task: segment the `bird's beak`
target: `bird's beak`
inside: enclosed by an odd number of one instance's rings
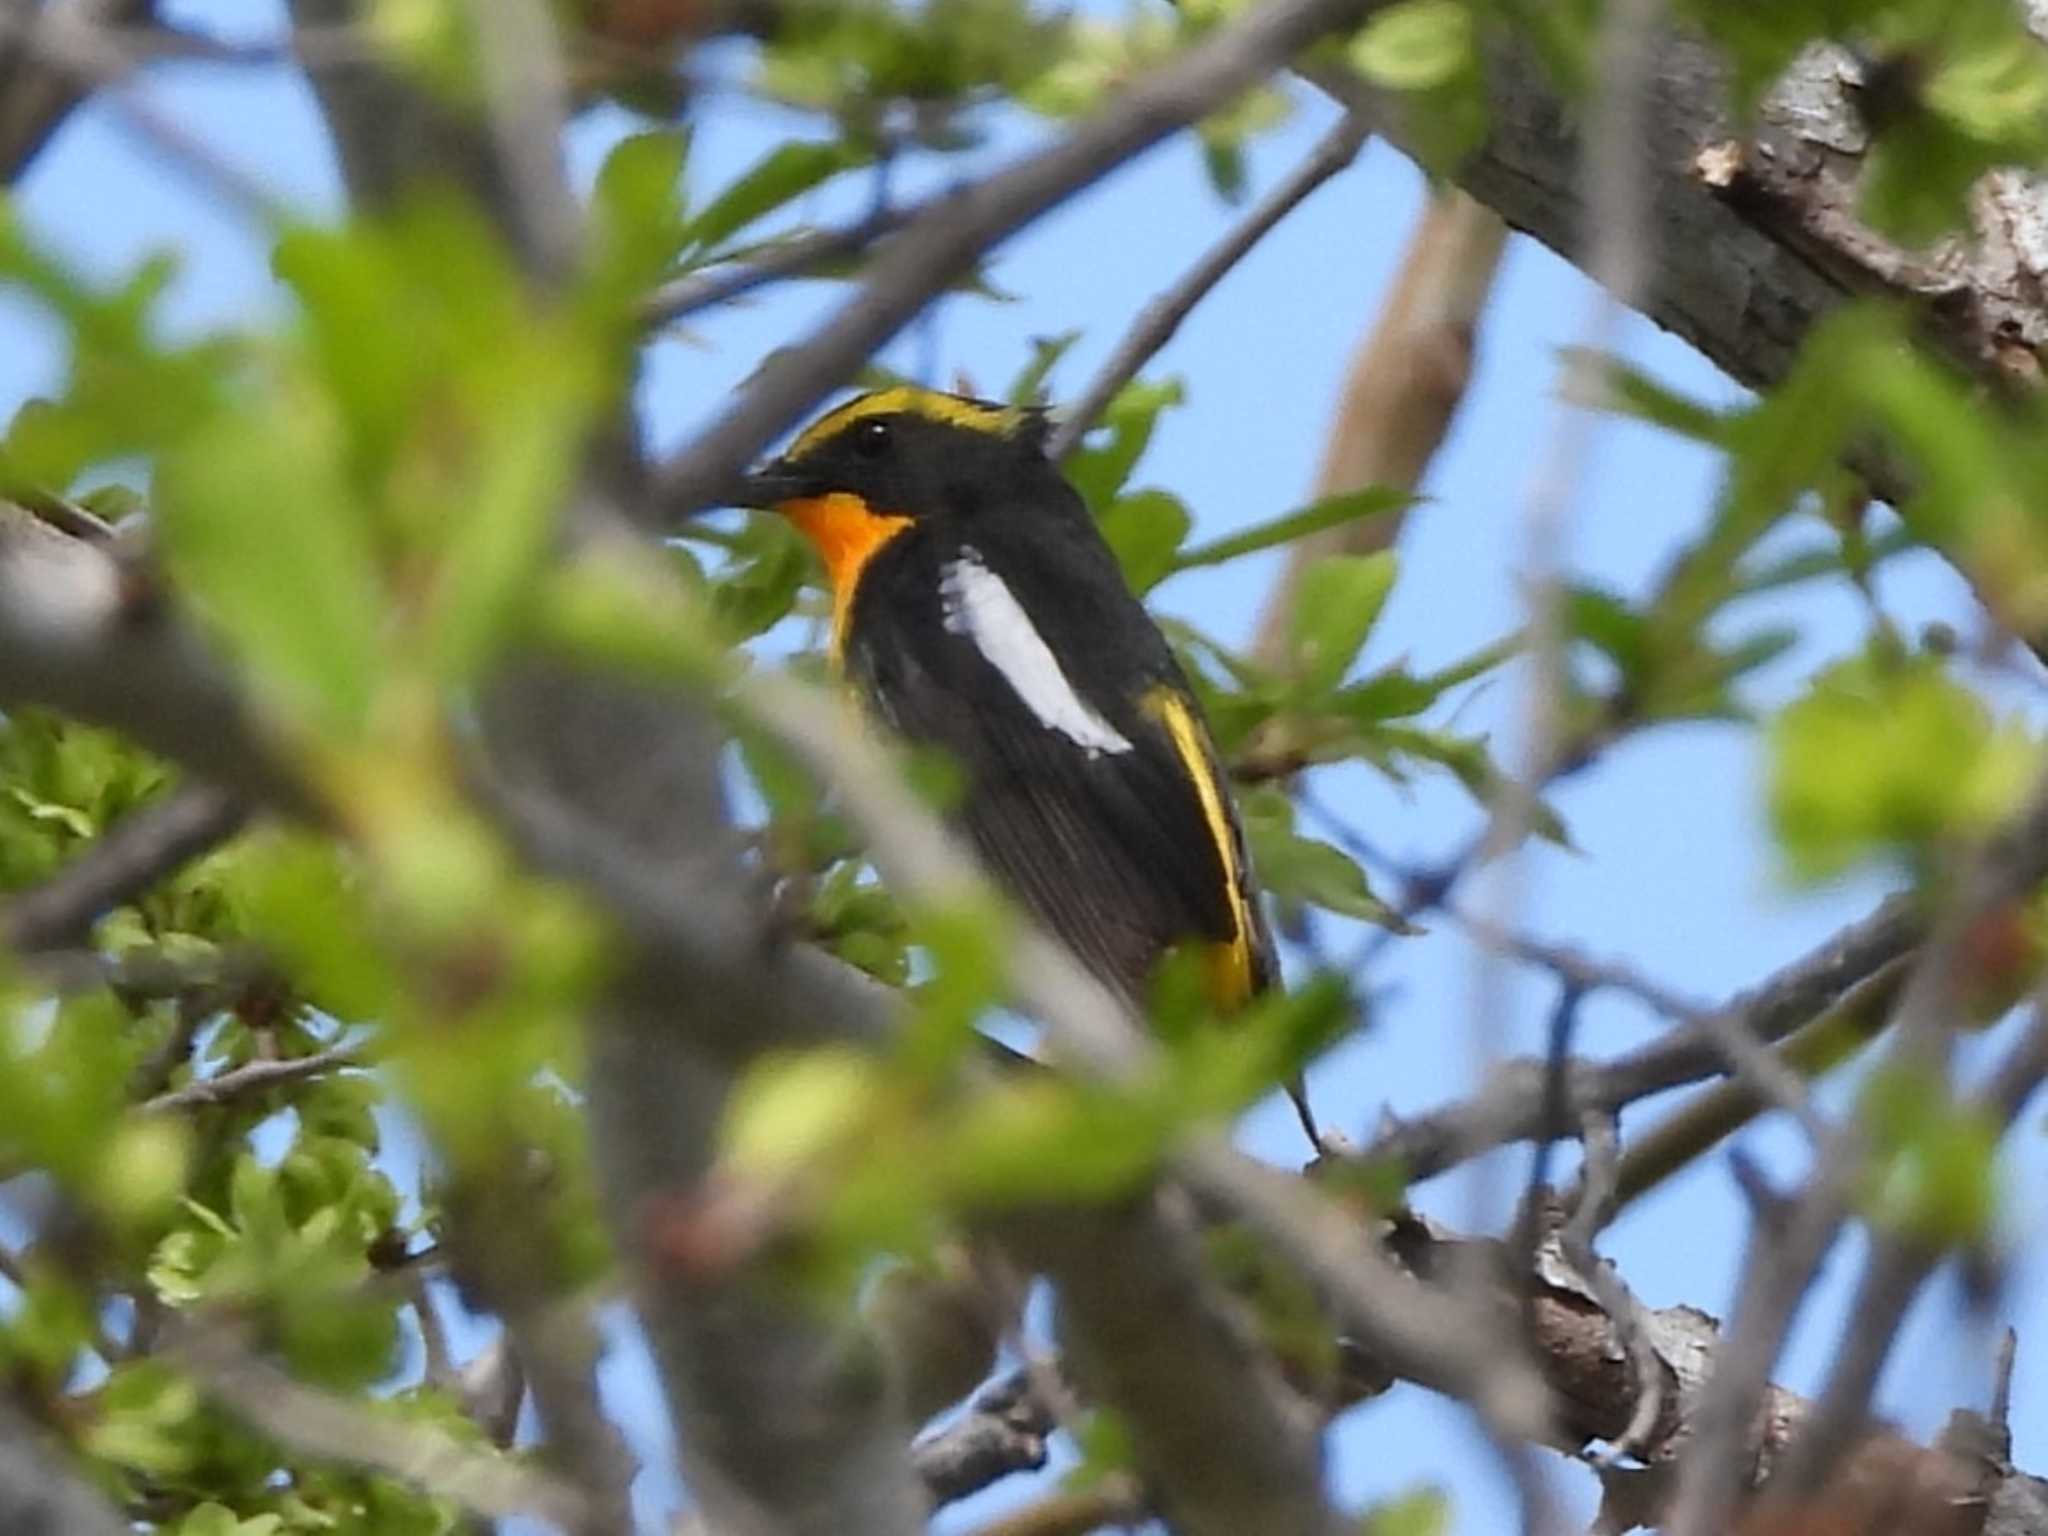
[[[783,461],[778,460],[742,477],[733,505],[773,510],[788,502],[814,494],[815,488],[807,477],[788,468]]]

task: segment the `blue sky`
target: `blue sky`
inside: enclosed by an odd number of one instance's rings
[[[1531,930],[1630,962],[1679,990],[1712,1000],[1743,987],[1870,906],[1878,884],[1794,894],[1781,882],[1762,822],[1758,756],[1739,730],[1687,725],[1624,747],[1559,795],[1578,852],[1538,851],[1527,860],[1523,909]],[[1371,319],[1425,192],[1421,176],[1393,151],[1374,145],[1233,272],[1152,367],[1186,380],[1187,406],[1168,415],[1138,476],[1185,498],[1205,539],[1303,501],[1347,354]],[[1532,475],[1557,424],[1555,349],[1576,339],[1590,303],[1585,282],[1548,252],[1517,239],[1484,322],[1473,389],[1401,543],[1402,578],[1374,637],[1368,665],[1408,655],[1423,667],[1459,656],[1518,622],[1518,568]],[[1137,309],[1234,218],[1209,189],[1194,147],[1174,143],[1077,199],[1003,249],[991,270],[1014,303],[949,298],[888,352],[894,366],[937,383],[1004,384],[1039,336],[1079,327],[1086,333],[1054,378],[1055,397],[1076,391]],[[113,274],[164,248],[184,262],[170,312],[180,329],[242,323],[281,312],[259,233],[217,207],[102,106],[71,123],[24,184],[22,208],[37,232],[90,270]],[[1370,981],[1383,1002],[1375,1026],[1316,1073],[1318,1106],[1351,1133],[1463,1092],[1474,1081],[1472,950],[1443,927],[1393,946]],[[1702,451],[1633,424],[1608,423],[1571,517],[1571,570],[1637,592],[1709,507],[1716,467]],[[318,215],[338,209],[339,189],[307,92],[279,71],[176,66],[149,76],[148,99],[297,207]],[[1399,1389],[1350,1418],[1333,1440],[1333,1477],[1345,1499],[1362,1502],[1432,1483],[1454,1490],[1457,1532],[1506,1529],[1504,1489],[1461,1410],[1414,1389]],[[1719,1315],[1729,1306],[1746,1224],[1723,1158],[1714,1157],[1616,1224],[1602,1244],[1647,1303],[1691,1302]],[[665,450],[717,411],[761,356],[841,301],[843,288],[809,283],[777,291],[654,348],[643,403],[650,441]],[[1924,1435],[1956,1404],[1982,1406],[1994,1340],[1989,1328],[1956,1331],[1953,1288],[1943,1282],[1917,1313],[1883,1382],[1879,1406]],[[1394,857],[1426,862],[1461,846],[1478,820],[1462,791],[1430,781],[1403,790],[1358,769],[1330,777],[1319,793]],[[702,196],[789,134],[819,134],[820,126],[719,91],[711,95],[692,150],[692,188]],[[1857,645],[1867,617],[1848,593],[1808,590],[1755,608],[1805,623],[1809,641],[1761,679],[1758,697],[1782,700],[1818,659]],[[1245,637],[1275,563],[1270,557],[1176,578],[1157,601],[1227,639]],[[2029,1390],[2028,1343],[2048,1335],[2039,1269],[2021,1265],[1998,1312],[2021,1327],[2016,1461],[2048,1466],[2048,1395]],[[1852,1239],[1835,1252],[1779,1376],[1808,1388],[1829,1356],[1862,1248]],[[0,300],[0,411],[54,384],[63,362],[38,318]],[[1971,628],[1968,598],[1943,566],[1913,558],[1886,572],[1884,607],[1909,627],[1938,617]],[[1492,1215],[1526,1173],[1526,1148],[1490,1161],[1491,1176],[1450,1176],[1422,1189],[1420,1203],[1454,1223]],[[1672,386],[1717,402],[1740,394],[1685,346],[1636,319],[1625,330],[1628,356]],[[1313,99],[1251,153],[1256,187],[1284,174],[1329,120]],[[1044,133],[1042,124],[999,118],[985,150],[938,168],[906,167],[903,191],[1006,159]],[[608,1368],[608,1383],[649,1447],[660,1443],[650,1379],[628,1340]],[[1605,1052],[1647,1039],[1657,1021],[1602,999],[1586,1010],[1582,1047]],[[271,3],[221,1],[168,8],[220,31],[265,36],[278,17]],[[1535,1049],[1550,996],[1541,980],[1519,977],[1502,1028],[1519,1049]],[[1461,703],[1459,725],[1511,733],[1518,684],[1509,676]],[[1246,1125],[1247,1145],[1276,1158],[1299,1158],[1291,1116],[1266,1105]],[[577,130],[571,163],[585,179],[625,120],[605,114]],[[1770,1166],[1790,1176],[1801,1166],[1796,1138],[1768,1124],[1749,1139]],[[2015,1179],[2042,1173],[2039,1135],[2019,1135]],[[1590,1512],[1589,1481],[1554,1462],[1559,1487]],[[851,188],[806,210],[821,216],[858,207],[866,189]],[[2038,1238],[2038,1217],[2015,1201],[2015,1236]],[[670,1485],[658,1475],[644,1489],[650,1512]],[[729,76],[741,56],[728,48],[711,61]],[[1997,1038],[1965,1052],[1980,1068]],[[960,1530],[986,1506],[947,1517]]]

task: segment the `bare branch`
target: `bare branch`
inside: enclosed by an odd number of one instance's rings
[[[357,1069],[367,1065],[360,1045],[352,1043],[328,1048],[304,1057],[252,1061],[211,1078],[196,1078],[181,1087],[155,1095],[141,1107],[152,1113],[168,1113],[224,1105],[279,1087],[335,1072]]]
[[[28,95],[15,122],[0,126],[0,134],[13,134],[10,146],[24,165],[78,100],[88,93],[102,93],[114,119],[206,195],[264,224],[274,224],[284,210],[267,190],[189,129],[176,116],[161,111],[131,87],[134,61],[114,43],[102,20],[146,16],[153,7],[128,0],[66,0],[27,16],[0,11],[0,40],[10,41],[23,64]]]
[[[1274,186],[1252,210],[1165,292],[1148,304],[1084,391],[1064,415],[1047,443],[1047,454],[1058,461],[1074,450],[1113,398],[1172,337],[1193,309],[1270,232],[1325,182],[1350,165],[1370,134],[1363,117],[1348,112],[1289,175]]]
[[[1507,226],[1490,210],[1453,188],[1434,193],[1410,239],[1394,286],[1372,328],[1353,355],[1335,416],[1330,424],[1314,489],[1317,499],[1378,486],[1415,490],[1449,429],[1470,378],[1477,321],[1490,292],[1507,236]],[[1289,546],[1286,563],[1261,612],[1249,652],[1261,665],[1276,669],[1286,664],[1290,619],[1303,573],[1318,561],[1334,554],[1367,554],[1391,544],[1399,531],[1399,516],[1387,516],[1325,531]],[[1266,742],[1263,749],[1284,756],[1284,743]]]
[[[1740,1077],[1712,1086],[1632,1138],[1624,1152],[1619,1173],[1618,1201],[1624,1206],[1633,1203],[1772,1106],[1771,1099]],[[1785,1038],[1772,1053],[1785,1069],[1803,1082],[1829,1071],[1880,1034],[1889,1020],[1910,968],[1904,957],[1891,961],[1843,995],[1839,1001]]]
[[[1501,931],[1455,907],[1445,906],[1450,916],[1475,934],[1478,939],[1523,962],[1550,972],[1563,984],[1582,993],[1610,991],[1632,998],[1675,1022],[1695,1022],[1711,1012],[1706,1006],[1684,997],[1622,961],[1595,956],[1577,948]]]
[[[651,328],[673,323],[699,311],[736,299],[766,284],[810,274],[836,260],[856,254],[924,213],[932,205],[922,203],[908,207],[886,206],[875,209],[855,223],[793,235],[716,273],[691,275],[662,285],[649,295],[641,310],[643,322]]]
[[[1848,1312],[1841,1348],[1803,1435],[1795,1444],[1782,1476],[1792,1497],[1813,1492],[1830,1476],[1865,1424],[1870,1397],[1906,1312],[1943,1253],[1908,1232],[1891,1231],[1878,1234]],[[2048,1072],[2048,1012],[2037,1009],[2018,1043],[1972,1108],[2003,1133]]]
[[[1839,1232],[1864,1161],[1861,1129],[1852,1121],[1838,1128],[1824,1144],[1806,1190],[1781,1222],[1756,1222],[1727,1350],[1701,1400],[1699,1437],[1685,1456],[1671,1522],[1673,1536],[1706,1536],[1722,1528],[1743,1487],[1747,1463],[1742,1451],[1758,1397],[1821,1260]],[[1946,1094],[1946,1035],[1953,1006],[1956,960],[1962,936],[1978,921],[2038,886],[2048,857],[2048,776],[2038,780],[2020,813],[1972,853],[1956,884],[1956,898],[1942,916],[1901,997],[1885,1066],[1927,1084],[1925,1091]],[[1918,1285],[1901,1258],[1885,1281],[1885,1298],[1908,1294]],[[1843,1396],[1852,1395],[1856,1383],[1845,1380]],[[2033,1078],[2019,1079],[2030,1092]]]
[[[532,271],[546,283],[564,278],[576,257],[580,236],[580,215],[563,172],[561,138],[567,117],[567,84],[554,17],[539,0],[465,0],[483,71],[499,171],[507,190],[508,229]]]
[[[1546,1118],[1542,1063],[1521,1061],[1500,1064],[1475,1096],[1387,1128],[1356,1156],[1366,1163],[1386,1161],[1403,1168],[1412,1181],[1424,1180],[1495,1146],[1544,1134],[1569,1135],[1574,1127]],[[1915,946],[1925,934],[1925,922],[1911,902],[1897,898],[1729,1003],[1721,1011],[1760,1042],[1776,1041],[1824,1011],[1848,990]],[[1717,1074],[1726,1066],[1721,1049],[1702,1028],[1684,1027],[1607,1062],[1573,1065],[1570,1099],[1583,1110],[1617,1109],[1652,1094]],[[2048,866],[2048,840],[2030,862]]]
[[[1029,1374],[1020,1369],[982,1388],[959,1418],[911,1446],[911,1460],[936,1505],[960,1500],[1015,1472],[1039,1470],[1046,1463],[1047,1439],[1056,1427],[1052,1412],[1032,1389]]]

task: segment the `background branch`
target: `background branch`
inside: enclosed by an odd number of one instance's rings
[[[1347,113],[1293,170],[1262,197],[1256,206],[1170,288],[1148,304],[1084,391],[1064,412],[1047,445],[1048,456],[1061,461],[1073,450],[1115,396],[1171,338],[1193,309],[1271,230],[1324,183],[1351,164],[1370,133],[1364,119]]]

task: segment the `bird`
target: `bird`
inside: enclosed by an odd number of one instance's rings
[[[1193,946],[1212,1005],[1228,1013],[1280,984],[1279,962],[1230,786],[1200,704],[1166,638],[1130,588],[1087,506],[1046,452],[1050,413],[905,384],[860,394],[814,420],[774,459],[745,477],[737,502],[783,515],[817,550],[830,588],[829,656],[877,715],[907,742],[941,750],[961,769],[965,787],[951,816],[1000,885],[1107,985],[1142,1014],[1153,974],[1168,951]],[[1288,1090],[1313,1146],[1323,1146],[1299,1079]]]

